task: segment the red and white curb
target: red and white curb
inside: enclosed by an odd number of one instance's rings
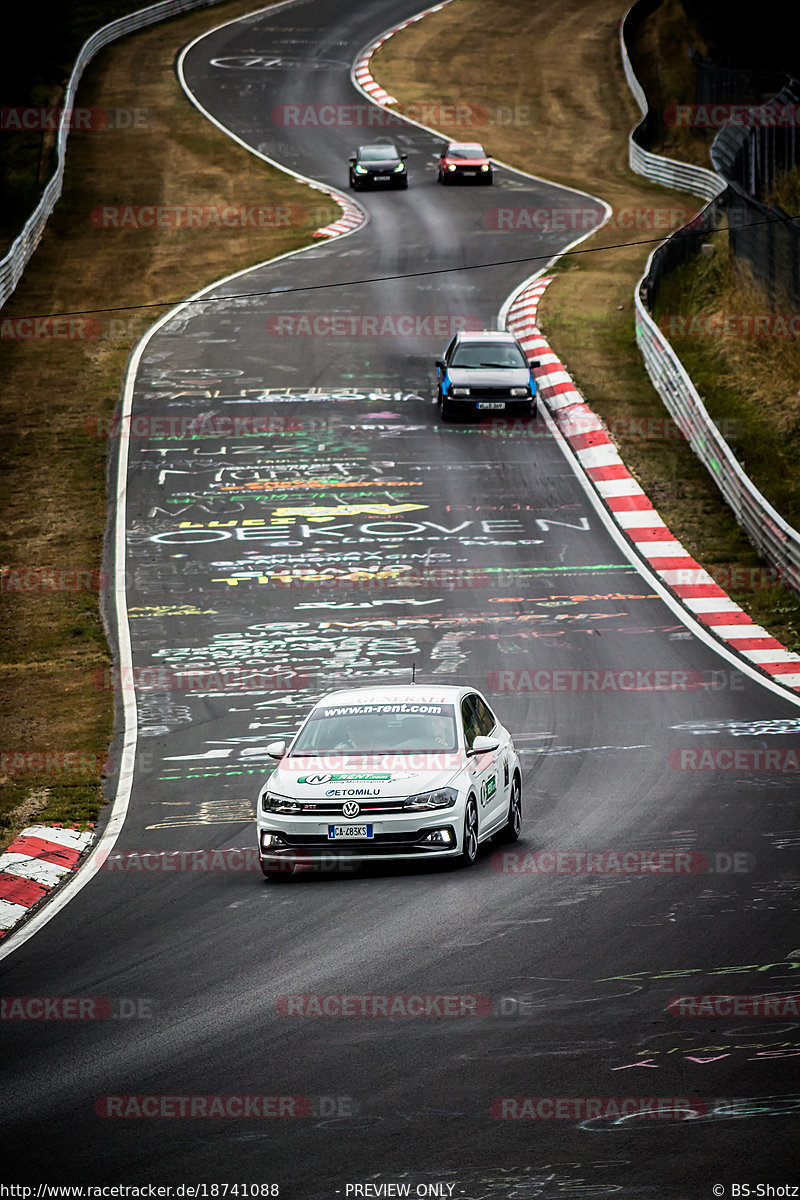
[[[313,238],[332,238],[355,229],[364,222],[364,214],[362,210],[348,199],[332,191],[328,193],[331,197],[343,210],[342,216],[332,223],[313,232]]]
[[[553,277],[544,277],[530,283],[511,303],[506,320],[507,327],[519,339],[529,358],[538,358],[537,385],[558,427],[612,517],[641,556],[698,621],[732,649],[782,685],[800,692],[800,655],[790,652],[740,608],[675,538],[622,461],[603,421],[591,410],[536,325],[537,303]]]
[[[384,106],[396,104],[397,100],[382,88],[373,77],[369,68],[369,61],[372,55],[393,35],[425,17],[446,7],[452,0],[442,0],[444,1],[419,13],[386,31],[378,38],[366,46],[357,57],[351,74],[352,79],[363,92],[377,103]]]
[[[34,825],[24,829],[4,853],[0,854],[0,938],[5,937],[11,928],[19,921],[68,874],[72,871],[94,838],[93,830],[82,831],[67,827]]]

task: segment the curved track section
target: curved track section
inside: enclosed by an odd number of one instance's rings
[[[131,805],[113,856],[62,912],[2,962],[4,997],[101,997],[103,1020],[19,1020],[3,1060],[6,1178],[27,1182],[275,1183],[289,1200],[332,1199],[354,1184],[435,1185],[443,1196],[707,1196],[712,1182],[788,1180],[769,1144],[788,1137],[798,1100],[791,1059],[800,1048],[797,1020],[681,1017],[666,1008],[673,994],[789,992],[797,975],[795,707],[744,675],[686,628],[621,553],[544,422],[520,431],[502,421],[441,427],[432,398],[434,360],[459,322],[493,325],[506,295],[531,271],[507,261],[556,254],[555,235],[523,236],[493,228],[490,212],[501,203],[586,208],[587,198],[498,168],[494,189],[438,187],[433,166],[437,140],[413,125],[373,126],[348,76],[357,50],[415,10],[410,3],[307,0],[225,26],[191,47],[183,71],[197,101],[245,143],[328,185],[344,187],[348,154],[357,142],[387,131],[409,155],[410,189],[361,197],[370,220],[354,233],[217,285],[212,302],[178,308],[143,342],[129,381],[133,417],[117,485],[132,672],[125,684],[139,727],[130,755]],[[525,820],[516,858],[487,850],[471,873],[398,866],[263,885],[254,870],[252,810],[271,740],[291,731],[317,694],[347,681],[409,679],[412,663],[423,681],[470,680],[490,694],[523,753]],[[479,995],[478,1016],[288,1017],[286,995],[409,995]],[[126,1097],[296,1096],[295,1119],[197,1117],[155,1101],[138,1120]],[[636,1120],[582,1103],[601,1097],[661,1100]],[[509,1103],[522,1096],[582,1101],[578,1107],[532,1111]],[[296,116],[333,107],[334,126]]]

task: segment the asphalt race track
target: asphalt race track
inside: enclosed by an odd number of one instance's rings
[[[300,173],[346,189],[348,152],[376,135],[392,137],[408,154],[409,190],[358,195],[369,221],[355,232],[220,284],[209,302],[177,310],[148,340],[133,381],[133,416],[121,489],[127,534],[126,589],[139,722],[130,809],[112,858],[65,908],[1,962],[3,997],[102,997],[107,1019],[2,1022],[3,1178],[18,1183],[277,1184],[286,1200],[329,1200],[357,1184],[410,1184],[411,1193],[465,1197],[710,1197],[714,1183],[790,1184],[798,1150],[800,1023],[795,1017],[682,1017],[666,1009],[673,995],[790,993],[798,982],[797,773],[779,768],[798,743],[799,709],[689,632],[613,541],[544,423],[440,424],[433,363],[459,324],[493,327],[507,294],[576,235],[498,230],[490,210],[506,205],[573,210],[598,207],[590,198],[497,168],[493,188],[437,186],[435,137],[409,124],[365,129],[290,123],[291,106],[368,107],[348,77],[356,53],[373,37],[418,10],[419,0],[308,0],[222,27],[188,51],[184,75],[199,104],[241,139]],[[489,846],[471,871],[392,865],[265,883],[253,858],[255,795],[268,768],[265,744],[292,731],[315,697],[347,682],[410,681],[413,663],[420,685],[466,681],[484,691],[515,736],[523,765],[524,833],[511,858]],[[284,1017],[280,995],[480,995],[483,1015],[459,1017]],[[108,1117],[115,1096],[298,1096],[295,1119]],[[690,870],[590,873],[533,852],[677,853]],[[637,1117],[592,1117],[586,1098],[660,1098]],[[574,1106],[527,1120],[502,1098],[572,1098]],[[709,761],[739,769],[685,769]],[[637,690],[616,680],[642,672]]]

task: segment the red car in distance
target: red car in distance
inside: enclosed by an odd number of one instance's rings
[[[438,163],[438,183],[447,184],[463,180],[491,186],[493,179],[492,165],[482,146],[477,143],[448,142],[442,147]]]

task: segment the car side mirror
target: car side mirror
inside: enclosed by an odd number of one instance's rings
[[[488,753],[497,750],[500,744],[496,737],[479,735],[475,737],[472,748],[467,753],[473,755]]]
[[[541,365],[540,360],[529,360],[529,366],[531,369],[540,367]]]
[[[446,367],[445,361],[442,359],[437,359],[435,365],[443,371]]]
[[[266,748],[266,752],[271,759],[280,760],[286,753],[286,740],[280,740],[268,744]]]
[[[352,154],[349,158],[349,162],[351,163],[355,163],[357,159],[357,155],[356,154]]]

